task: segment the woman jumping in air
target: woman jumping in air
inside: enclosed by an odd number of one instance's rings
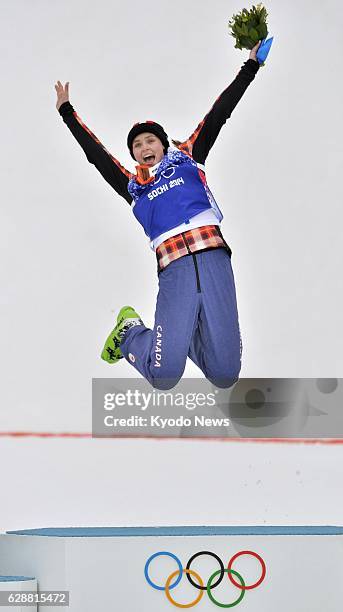
[[[64,88],[60,80],[54,85],[58,96],[56,107],[68,127],[83,149],[88,159],[114,189],[131,207],[133,214],[142,226],[156,254],[159,288],[153,329],[147,328],[133,307],[125,306],[119,312],[116,325],[106,340],[101,357],[111,365],[123,357],[157,389],[169,389],[176,385],[184,372],[187,356],[201,369],[207,379],[218,387],[228,388],[238,380],[241,364],[242,348],[237,309],[235,286],[231,263],[231,251],[221,233],[220,226],[223,216],[207,184],[204,163],[221,129],[259,70],[258,43],[251,51],[249,57],[233,81],[223,92],[189,138],[185,142],[172,141],[174,146],[170,146],[167,134],[159,123],[148,121],[135,124],[128,133],[127,144],[132,157],[137,163],[135,174],[125,169],[106,149],[95,135],[83,122],[69,102],[69,81]]]

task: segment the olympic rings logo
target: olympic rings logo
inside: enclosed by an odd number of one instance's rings
[[[160,176],[154,181],[154,185],[157,185],[160,181],[162,177],[166,179],[168,179],[172,177],[175,173],[177,166],[173,165],[161,172]]]
[[[187,563],[186,568],[183,568],[181,562],[176,555],[170,552],[164,551],[157,552],[150,556],[146,562],[144,570],[145,577],[149,585],[153,588],[160,591],[165,591],[166,596],[170,603],[176,607],[181,608],[191,608],[200,602],[206,590],[209,599],[217,606],[223,608],[230,608],[239,604],[242,600],[247,590],[251,590],[257,588],[264,580],[266,573],[266,566],[263,558],[254,551],[244,550],[237,553],[230,558],[226,569],[219,556],[212,552],[208,551],[200,551],[191,556]],[[261,564],[261,576],[256,582],[250,585],[246,585],[243,578],[232,566],[236,559],[243,555],[250,555],[256,558]],[[167,556],[173,559],[177,563],[178,569],[169,575],[163,586],[157,584],[152,581],[149,575],[149,568],[152,561],[159,556]],[[205,585],[199,574],[190,568],[193,561],[197,558],[204,555],[213,557],[218,562],[220,569],[213,572]],[[191,585],[200,592],[195,599],[189,603],[185,604],[178,603],[171,595],[170,591],[176,587],[181,580],[184,573]],[[228,578],[241,592],[236,600],[230,603],[220,603],[214,596],[212,592],[222,581],[227,572]],[[239,580],[237,581],[234,576]]]

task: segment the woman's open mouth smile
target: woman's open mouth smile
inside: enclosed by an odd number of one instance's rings
[[[143,155],[143,160],[144,164],[150,165],[154,165],[155,161],[155,155],[149,154],[144,156]]]

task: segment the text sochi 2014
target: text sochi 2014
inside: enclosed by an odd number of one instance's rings
[[[181,176],[179,178],[171,180],[169,183],[169,187],[166,183],[152,190],[148,195],[149,200],[152,200],[170,189],[171,188],[184,184],[184,180]]]

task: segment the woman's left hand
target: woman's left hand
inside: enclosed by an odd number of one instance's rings
[[[256,61],[256,62],[258,61],[256,57],[257,52],[259,47],[260,46],[262,41],[259,41],[253,48],[250,52],[249,59],[252,59]]]

